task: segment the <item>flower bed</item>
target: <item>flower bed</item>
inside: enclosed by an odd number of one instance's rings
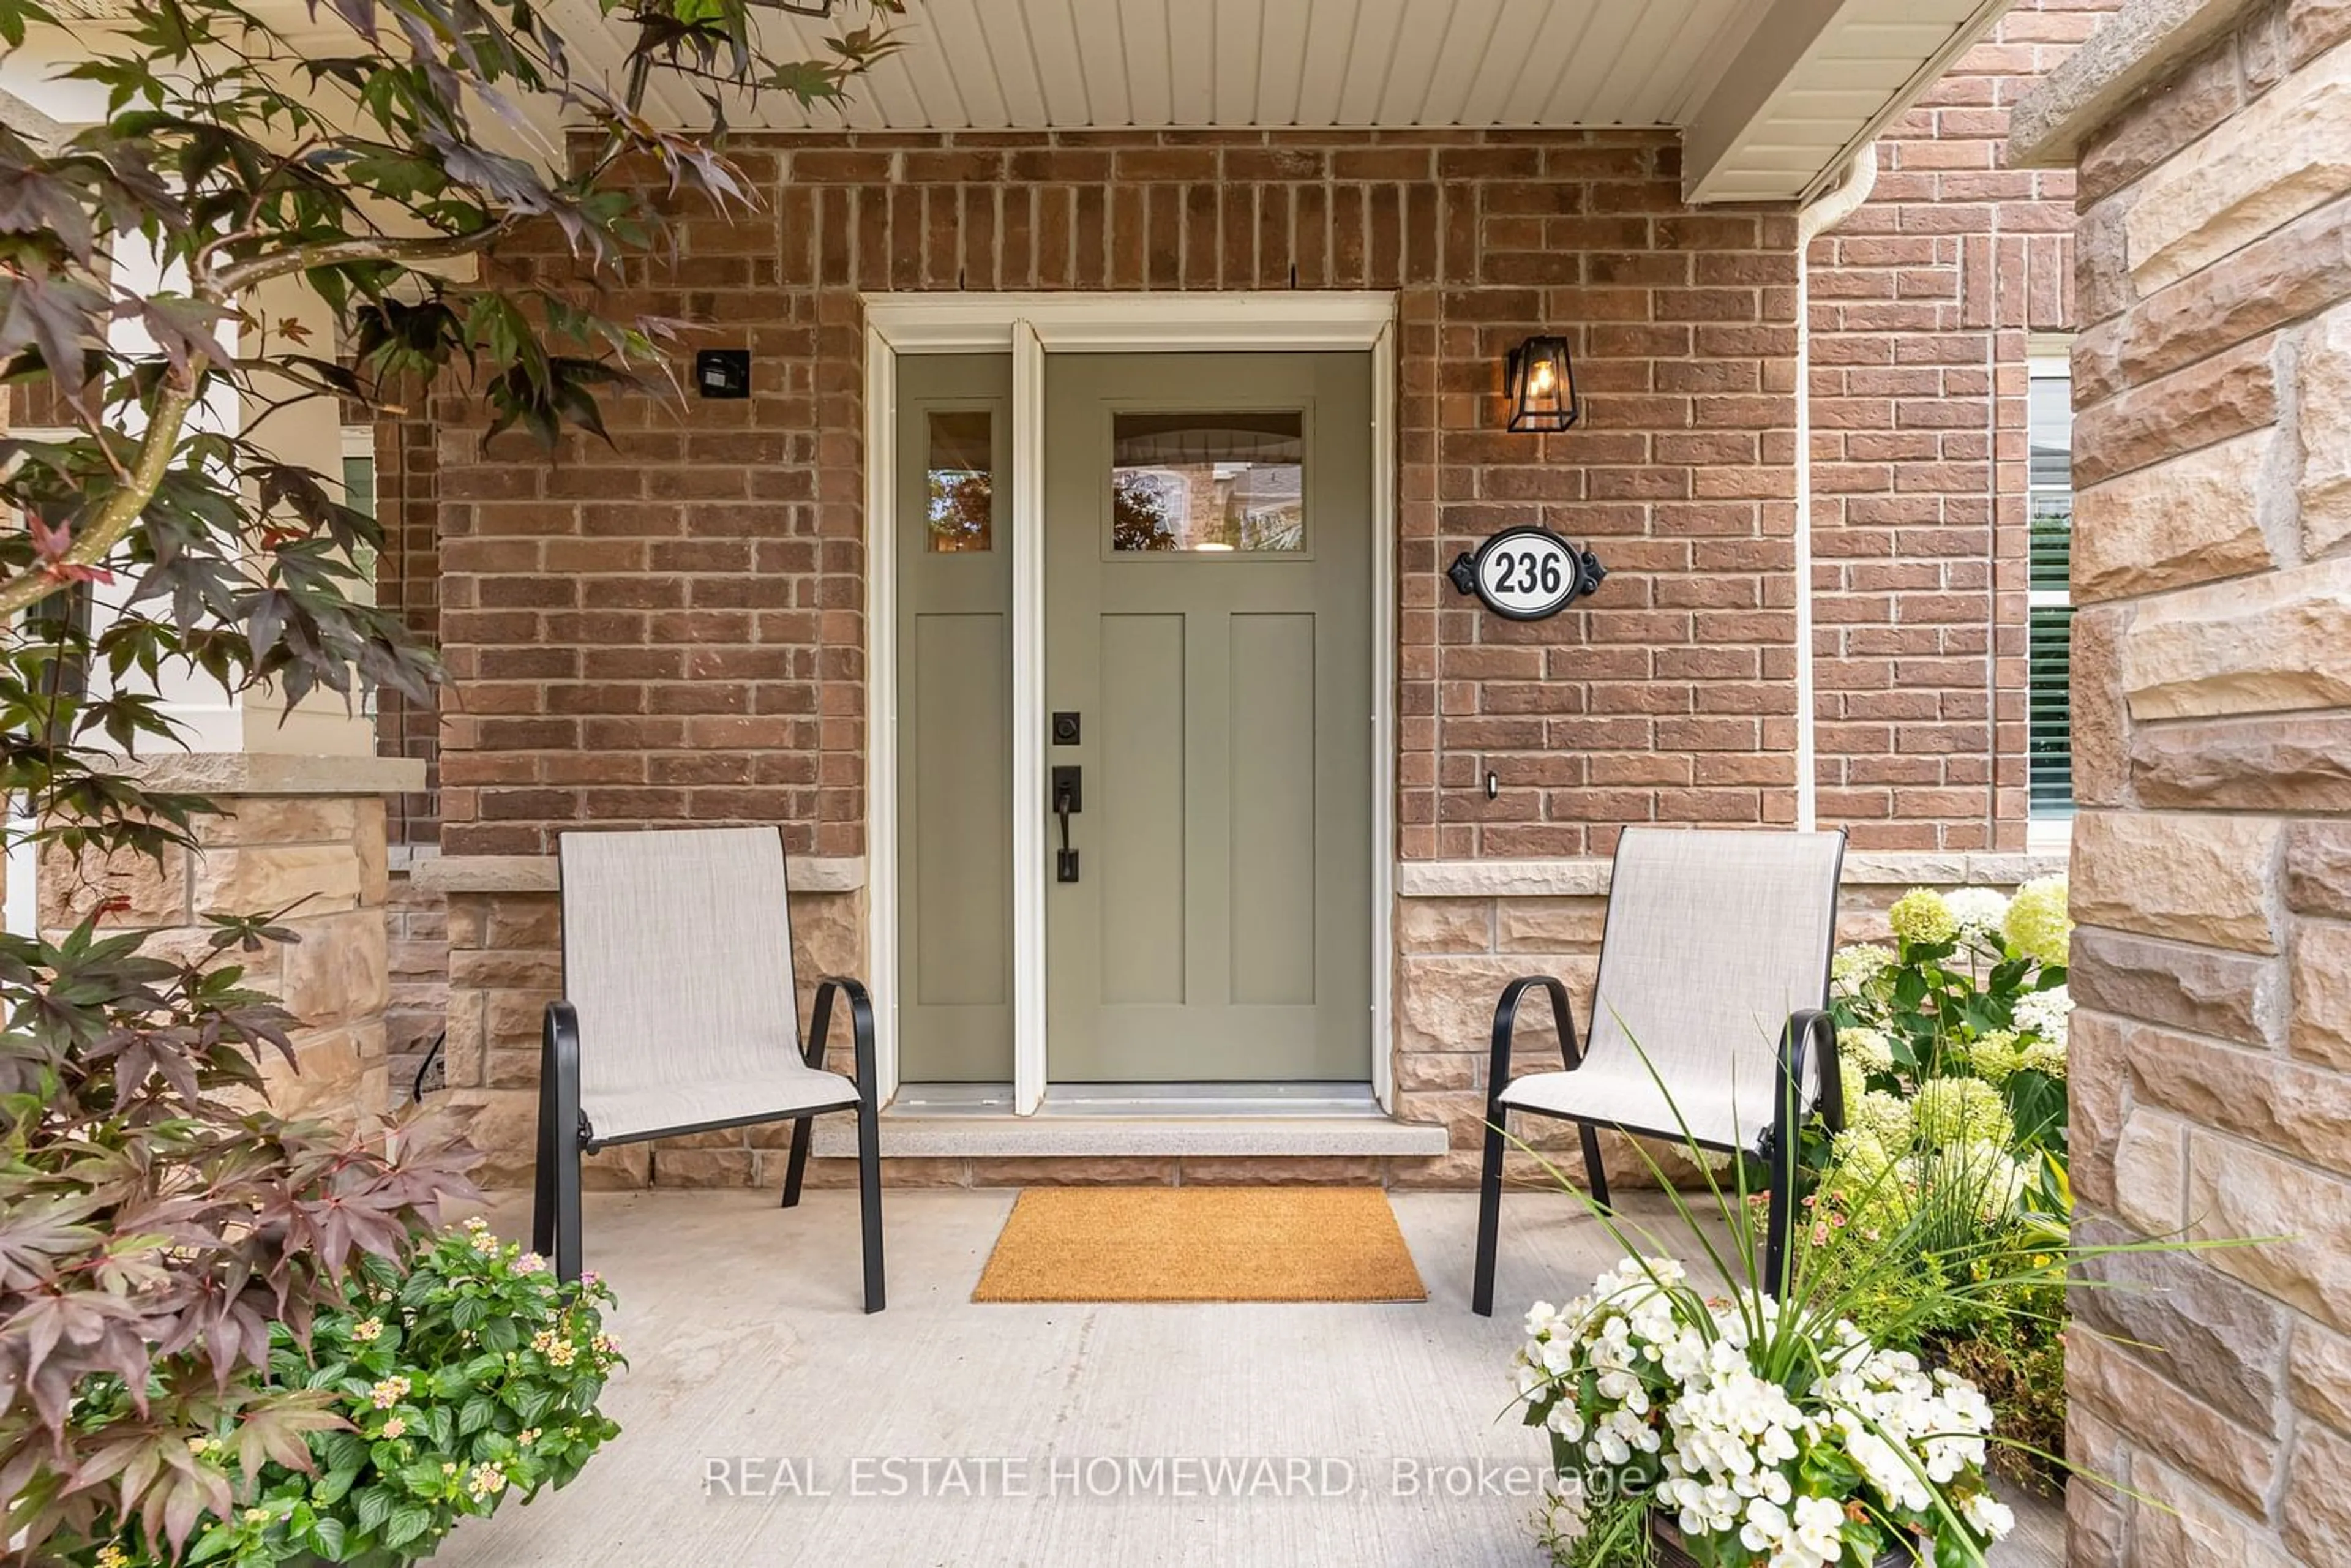
[[[1613,1214],[1594,1209],[1627,1257],[1563,1310],[1536,1304],[1517,1368],[1527,1420],[1546,1429],[1562,1484],[1547,1510],[1546,1543],[1563,1568],[1690,1561],[1708,1568],[1807,1568],[1883,1559],[1975,1564],[2013,1522],[1986,1475],[1997,1455],[2017,1474],[2049,1478],[2061,1469],[2065,1267],[2070,1257],[2066,1102],[2065,882],[2054,877],[2025,885],[2011,900],[1990,890],[1911,890],[1888,911],[1894,946],[1857,945],[1835,956],[1833,993],[1846,1123],[1834,1135],[1817,1123],[1805,1133],[1803,1207],[1785,1300],[1764,1294],[1759,1259],[1766,1203],[1755,1170],[1735,1161],[1727,1182],[1708,1179],[1719,1223],[1701,1224],[1681,1193],[1667,1192],[1722,1287],[1702,1290],[1680,1263],[1635,1245]]]
[[[264,1447],[246,1441],[232,1420],[186,1444],[193,1464],[235,1491],[239,1502],[196,1530],[184,1562],[255,1568],[315,1561],[388,1568],[430,1555],[457,1522],[568,1483],[619,1427],[596,1408],[606,1380],[622,1358],[601,1322],[611,1294],[591,1273],[578,1284],[560,1283],[539,1256],[500,1242],[479,1219],[423,1239],[401,1262],[364,1259],[346,1276],[340,1300],[316,1315],[306,1348],[284,1323],[273,1324],[267,1385],[307,1413],[283,1443]],[[158,1568],[175,1560],[164,1542],[132,1523],[98,1551],[97,1568]]]
[[[1819,1568],[1848,1559],[1867,1563],[1919,1543],[1929,1560],[1943,1561],[1947,1546],[1978,1553],[2013,1524],[2010,1511],[1993,1498],[1983,1475],[1992,1410],[1973,1385],[1948,1371],[1928,1372],[1914,1354],[1880,1348],[1852,1322],[1803,1305],[1784,1308],[1751,1288],[1704,1298],[1672,1259],[1630,1258],[1562,1311],[1541,1302],[1530,1312],[1519,1375],[1529,1422],[1545,1427],[1563,1485],[1551,1520],[1562,1562],[1593,1565],[1642,1561],[1656,1521],[1669,1521],[1687,1556],[1709,1568],[1763,1562],[1774,1568]]]
[[[1886,1279],[1886,1289],[1855,1303],[1863,1325],[1880,1333],[1902,1320],[1904,1342],[1936,1364],[1965,1369],[1996,1393],[2009,1469],[2054,1481],[2063,1444],[2063,1257],[2070,1219],[2066,1079],[2068,1029],[2066,882],[2056,876],[2024,884],[2011,900],[1990,889],[1909,890],[1887,913],[1895,946],[1849,946],[1835,956],[1833,1001],[1845,1090],[1846,1130],[1819,1157],[1811,1225],[1826,1270]],[[1907,1268],[1882,1275],[1872,1255],[1898,1238]],[[1999,1259],[2001,1283],[1983,1279],[1986,1259]],[[1935,1304],[1922,1321],[1913,1309],[1924,1299]]]

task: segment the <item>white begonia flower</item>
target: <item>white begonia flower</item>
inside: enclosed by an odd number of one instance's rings
[[[1831,1499],[1808,1497],[1796,1500],[1792,1512],[1795,1543],[1825,1563],[1836,1562],[1843,1554],[1842,1530],[1846,1520],[1843,1509]]]
[[[1962,1515],[1970,1527],[1996,1541],[2005,1538],[2013,1530],[2014,1515],[2011,1509],[1996,1500],[1987,1492],[1978,1492],[1970,1498],[1961,1510]]]
[[[1580,1486],[1583,1469],[1620,1470],[1653,1455],[1656,1507],[1677,1513],[1686,1535],[1723,1547],[1741,1541],[1766,1568],[1828,1568],[1842,1552],[1843,1500],[1800,1493],[1795,1478],[1811,1456],[1833,1448],[1861,1475],[1880,1506],[1929,1512],[1937,1488],[1953,1484],[1973,1499],[1979,1490],[1991,1411],[1978,1389],[1946,1372],[1928,1375],[1913,1354],[1878,1350],[1852,1322],[1804,1322],[1822,1370],[1810,1387],[1793,1392],[1759,1375],[1750,1357],[1753,1323],[1777,1324],[1786,1308],[1744,1291],[1730,1300],[1699,1299],[1670,1261],[1628,1259],[1598,1279],[1591,1294],[1548,1320],[1536,1313],[1520,1372],[1542,1388],[1544,1424],[1573,1449],[1561,1479]],[[1589,1521],[1588,1495],[1579,1494],[1556,1512],[1561,1536],[1574,1540]],[[1999,1516],[1973,1507],[1970,1517],[1992,1521]]]

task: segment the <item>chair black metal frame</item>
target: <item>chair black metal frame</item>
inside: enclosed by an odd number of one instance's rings
[[[1832,1134],[1843,1130],[1844,1111],[1834,1020],[1823,1009],[1799,1009],[1790,1014],[1781,1033],[1776,1054],[1777,1081],[1772,1122],[1744,1147],[1695,1136],[1685,1128],[1640,1126],[1526,1105],[1505,1106],[1502,1098],[1510,1085],[1512,1043],[1522,999],[1530,989],[1541,988],[1550,1002],[1564,1071],[1573,1072],[1584,1065],[1567,989],[1556,977],[1540,975],[1519,977],[1505,986],[1493,1021],[1472,1308],[1479,1315],[1491,1316],[1509,1110],[1576,1123],[1591,1198],[1603,1208],[1612,1207],[1597,1134],[1602,1127],[1711,1151],[1761,1159],[1768,1169],[1764,1288],[1775,1297],[1785,1291],[1795,1204],[1794,1188],[1805,1118],[1816,1109]],[[1809,1105],[1802,1090],[1808,1068],[1815,1082]],[[1827,995],[1826,963],[1822,973],[1822,995]]]
[[[882,1218],[874,1014],[867,988],[856,978],[826,975],[818,984],[802,1058],[810,1069],[823,1070],[836,993],[848,1000],[854,1061],[853,1097],[815,1105],[632,1132],[619,1137],[600,1137],[581,1108],[580,1019],[568,999],[549,1003],[543,1019],[532,1247],[551,1259],[559,1279],[576,1281],[582,1271],[581,1166],[585,1155],[623,1144],[791,1119],[794,1126],[779,1206],[789,1209],[799,1202],[815,1115],[852,1109],[857,1114],[864,1311],[872,1314],[886,1306]]]

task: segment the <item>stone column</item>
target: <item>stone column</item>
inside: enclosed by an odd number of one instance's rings
[[[217,810],[196,821],[197,850],[169,852],[160,865],[139,857],[77,861],[52,847],[39,873],[39,918],[44,930],[55,936],[98,910],[102,926],[152,929],[154,949],[173,957],[199,953],[207,942],[206,913],[275,913],[298,940],[228,958],[245,967],[247,983],[277,995],[298,1019],[296,1068],[265,1052],[265,1073],[273,1104],[284,1114],[343,1119],[381,1114],[388,1106],[384,1015],[387,998],[385,797],[420,787],[423,764],[405,759],[235,753],[177,755],[144,761],[134,771],[150,789],[203,795]]]
[[[2095,1244],[2167,1237],[2251,1244],[2117,1257],[2085,1270],[2126,1288],[2081,1291],[2067,1354],[2073,1459],[2129,1490],[2074,1483],[2071,1561],[2083,1565],[2351,1563],[2351,7],[2315,0],[2132,1],[2017,110],[2012,156],[2079,165],[2081,333],[2075,344],[2074,747],[2076,797],[2071,1071],[2077,1239]]]

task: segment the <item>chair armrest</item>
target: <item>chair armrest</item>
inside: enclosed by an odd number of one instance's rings
[[[1489,1104],[1498,1101],[1509,1082],[1511,1045],[1521,999],[1529,988],[1540,987],[1548,994],[1564,1068],[1571,1071],[1582,1066],[1582,1055],[1566,989],[1562,982],[1551,976],[1536,975],[1513,979],[1505,988],[1498,1003],[1493,1025],[1489,1082]]]
[[[835,992],[846,995],[850,1008],[855,1065],[854,1080],[859,1088],[870,1093],[875,1090],[877,1077],[874,1018],[869,994],[862,981],[849,977],[825,976],[820,978],[813,1006],[810,1030],[806,1048],[807,1065],[822,1071],[829,1037]]]
[[[580,1029],[576,1008],[567,1000],[559,999],[549,1003],[544,1012],[540,1071],[542,1114],[550,1118],[551,1124],[560,1128],[559,1115],[568,1109],[575,1118],[571,1134],[584,1147],[594,1136],[584,1112],[579,1110],[581,1080]]]
[[[1784,1140],[1796,1131],[1784,1124],[1792,1109],[1799,1124],[1807,1111],[1816,1105],[1832,1134],[1843,1131],[1844,1122],[1843,1082],[1833,1018],[1823,1010],[1805,1009],[1791,1014],[1779,1047],[1779,1086],[1775,1121]],[[1813,1081],[1809,1097],[1805,1090],[1805,1074],[1809,1066]]]

